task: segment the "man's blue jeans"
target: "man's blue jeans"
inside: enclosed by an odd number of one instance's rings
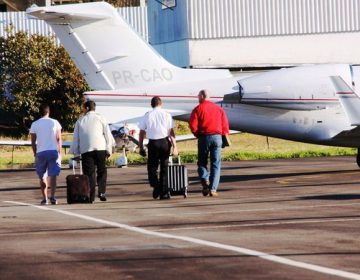
[[[218,187],[220,179],[221,161],[221,156],[222,136],[218,134],[213,135],[205,135],[199,136],[198,141],[198,173],[201,180],[210,181],[210,190],[216,191]],[[210,176],[207,168],[209,153],[210,155]]]

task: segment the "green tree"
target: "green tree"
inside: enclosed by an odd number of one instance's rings
[[[44,102],[49,104],[51,108],[51,116],[59,120],[63,127],[63,129],[68,131],[72,130],[75,122],[81,112],[81,105],[83,101],[83,92],[90,89],[68,55],[63,47],[56,44],[54,37],[49,37],[37,35],[30,35],[22,31],[15,33],[8,29],[7,38],[0,37],[0,108],[15,122],[16,130],[11,132],[12,136],[23,136],[28,134],[31,123],[39,117],[39,104]]]

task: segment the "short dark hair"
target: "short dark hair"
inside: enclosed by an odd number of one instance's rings
[[[151,99],[151,104],[152,108],[154,108],[158,106],[162,105],[162,101],[160,97],[158,96],[156,96]]]
[[[202,89],[204,90],[200,90],[199,94],[202,98],[206,99],[210,97],[209,94],[208,90]]]
[[[89,100],[85,102],[84,107],[89,111],[95,111],[96,107],[96,103],[93,101]]]
[[[39,109],[41,116],[44,116],[48,114],[49,112],[50,114],[50,108],[48,104],[44,103],[40,105]]]

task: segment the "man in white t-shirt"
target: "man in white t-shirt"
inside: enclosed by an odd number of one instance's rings
[[[151,103],[153,110],[146,113],[139,124],[140,132],[139,139],[140,155],[146,155],[143,144],[143,141],[146,135],[149,140],[148,146],[148,162],[147,160],[148,177],[150,185],[153,189],[153,198],[157,199],[160,195],[160,199],[169,199],[170,197],[167,182],[167,170],[171,146],[173,146],[173,154],[177,156],[177,149],[176,145],[173,120],[170,114],[161,108],[162,104],[161,98],[156,96],[152,98]],[[158,178],[157,170],[160,162],[160,175]]]
[[[61,135],[61,131],[62,127],[58,121],[49,117],[50,109],[47,104],[42,104],[40,107],[41,118],[32,123],[30,130],[32,147],[35,158],[35,163],[36,171],[40,180],[40,186],[43,198],[40,204],[45,205],[49,204],[48,195],[47,193],[49,184],[51,189],[51,195],[50,200],[51,204],[57,204],[57,201],[55,197],[56,185],[56,177],[60,174],[61,168],[61,158],[60,156],[62,144]]]

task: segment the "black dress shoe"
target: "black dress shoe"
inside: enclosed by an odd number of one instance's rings
[[[101,193],[97,196],[101,199],[100,200],[104,202],[108,200],[107,199],[104,193]]]
[[[153,190],[153,194],[152,194],[154,199],[157,199],[160,195],[160,190],[158,188],[154,188]]]
[[[168,194],[163,194],[161,195],[160,196],[160,200],[163,200],[170,199],[170,195]]]
[[[207,196],[208,195],[210,190],[209,188],[210,182],[206,180],[201,180],[202,190],[202,192],[203,196]]]

